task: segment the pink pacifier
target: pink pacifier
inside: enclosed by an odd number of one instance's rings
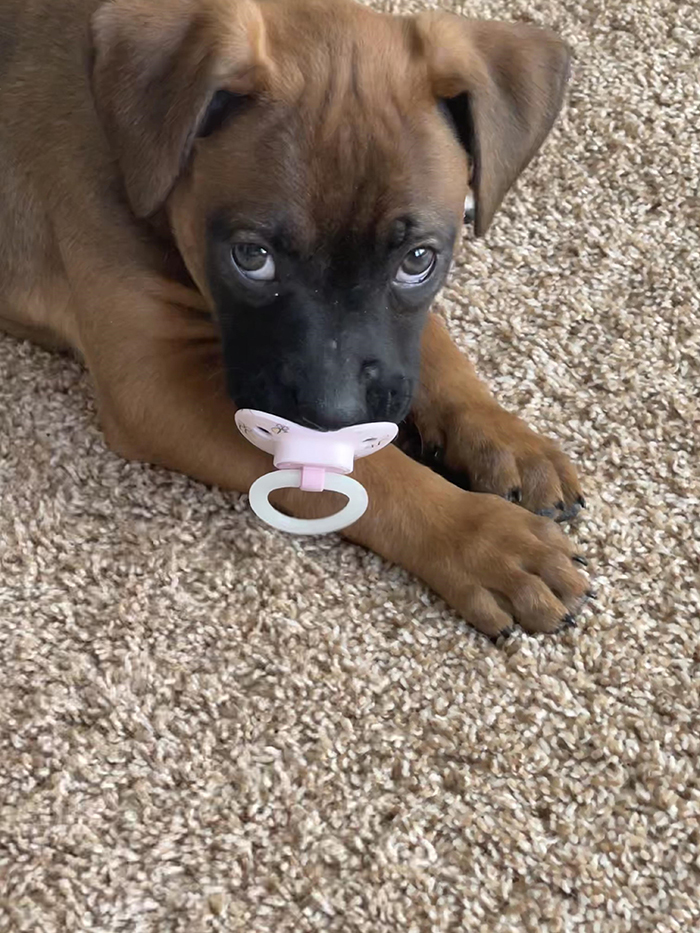
[[[323,534],[338,531],[357,521],[366,511],[368,504],[367,492],[359,482],[348,475],[353,469],[355,459],[372,454],[388,445],[398,433],[398,425],[384,422],[355,425],[337,431],[325,432],[310,429],[270,414],[250,409],[236,411],[235,421],[242,434],[254,445],[272,455],[276,471],[264,475],[255,481],[248,492],[251,507],[261,520],[280,530],[297,534]],[[318,519],[300,519],[285,515],[270,505],[269,496],[274,489],[297,488],[310,492],[333,491],[346,495],[348,502],[340,511],[330,516]]]

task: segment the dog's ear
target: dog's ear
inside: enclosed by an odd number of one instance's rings
[[[118,160],[131,206],[138,217],[149,216],[162,206],[184,166],[197,136],[208,134],[221,117],[226,104],[255,92],[264,82],[266,62],[264,21],[255,0],[110,0],[96,10],[91,23],[93,46],[92,85],[96,105]]]
[[[565,43],[549,32],[523,24],[470,21],[455,15],[426,13],[415,18],[433,93],[445,103],[460,137],[473,162],[472,188],[475,196],[475,233],[484,234],[504,196],[543,143],[561,107],[569,71],[570,53]]]

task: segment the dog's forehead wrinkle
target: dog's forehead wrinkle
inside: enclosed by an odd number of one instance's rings
[[[417,53],[405,20],[342,0],[320,4],[312,0],[267,0],[263,7],[268,28],[270,52],[276,76],[273,80],[282,98],[286,98],[314,124],[318,138],[331,138],[339,126],[358,123],[358,116],[372,114],[367,123],[397,122],[396,104],[409,105],[423,74],[421,57]],[[288,96],[289,88],[295,88],[293,102]],[[350,107],[358,112],[351,115]]]
[[[391,79],[400,80],[401,62],[408,64],[418,58],[412,31],[407,20],[380,12],[347,0],[335,0],[331,3],[319,3],[314,0],[268,0],[262,5],[272,57],[290,67],[291,60],[299,67],[306,92],[327,86],[329,75],[337,75],[336,86],[341,93],[371,89],[375,78],[380,72],[391,84]]]
[[[405,241],[408,234],[409,226],[409,222],[407,219],[399,218],[394,221],[391,227],[389,238],[390,245],[398,246]]]

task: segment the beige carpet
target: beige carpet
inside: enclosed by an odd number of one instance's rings
[[[557,638],[514,636],[498,648],[470,630],[417,582],[372,555],[336,540],[304,541],[265,531],[238,498],[155,469],[123,463],[105,449],[96,424],[89,382],[78,366],[6,337],[0,338],[0,931],[120,933],[474,931],[689,932],[700,929],[700,716],[699,479],[700,94],[698,5],[667,0],[495,0],[470,4],[472,13],[549,22],[571,40],[578,56],[568,107],[543,155],[511,196],[486,242],[466,242],[442,304],[456,336],[473,354],[503,401],[561,440],[580,465],[590,506],[575,535],[590,559],[598,596],[576,628]]]

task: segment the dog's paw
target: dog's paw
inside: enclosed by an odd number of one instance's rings
[[[553,440],[536,434],[519,419],[493,403],[452,412],[443,418],[443,423],[423,424],[418,425],[419,438],[408,442],[414,447],[409,452],[453,483],[470,491],[492,493],[519,504],[532,512],[560,521],[571,520],[586,506],[575,468]]]
[[[455,489],[448,508],[441,508],[427,547],[423,552],[425,563],[417,572],[472,625],[491,638],[507,635],[515,622],[528,632],[555,633],[576,624],[574,617],[591,593],[588,582],[578,568],[585,560],[575,553],[570,542],[555,524],[492,495],[476,495]]]

